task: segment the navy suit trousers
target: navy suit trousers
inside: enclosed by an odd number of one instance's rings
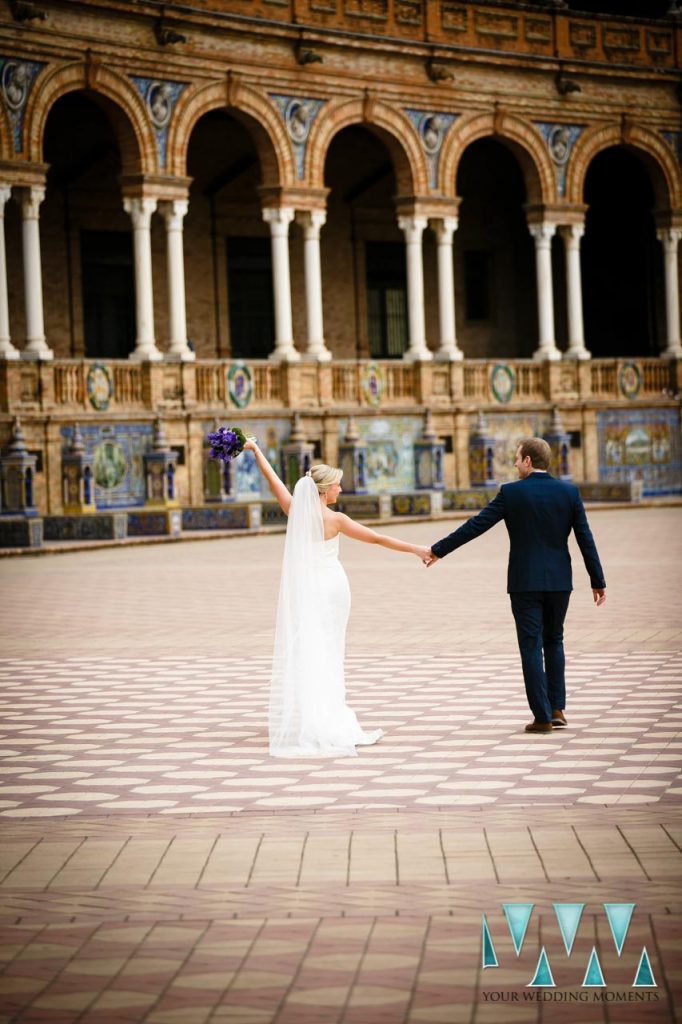
[[[524,591],[510,593],[511,606],[515,621],[527,698],[535,720],[541,722],[551,722],[553,710],[563,710],[565,706],[565,660],[563,642],[563,626],[568,607],[571,591]]]

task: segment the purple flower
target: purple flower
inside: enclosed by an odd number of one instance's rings
[[[238,456],[243,450],[246,438],[240,428],[219,427],[216,431],[208,433],[207,440],[210,446],[210,457],[226,462]]]

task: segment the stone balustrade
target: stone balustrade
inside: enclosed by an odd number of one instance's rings
[[[49,362],[7,361],[0,363],[0,413],[15,415],[50,412],[72,416],[205,410],[208,414],[230,408],[257,412],[272,409],[328,409],[333,408],[406,409],[417,406],[475,408],[479,406],[519,408],[536,404],[584,402],[669,402],[682,388],[682,360],[632,359],[543,362],[527,360],[466,360],[450,363],[406,363],[399,361],[335,361],[331,363],[282,363],[259,361],[245,363],[215,360],[192,363],[140,363],[120,361],[56,360]]]

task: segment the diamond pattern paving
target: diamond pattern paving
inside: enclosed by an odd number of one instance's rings
[[[375,747],[362,749],[357,758],[276,760],[268,756],[266,728],[269,661],[267,657],[203,658],[189,657],[7,661],[0,669],[3,712],[0,817],[47,817],[92,813],[235,813],[247,810],[337,809],[470,806],[538,803],[623,805],[678,801],[682,788],[682,656],[664,652],[576,655],[569,664],[569,729],[531,738],[522,731],[528,715],[515,654],[353,656],[348,659],[349,698],[365,728],[384,727],[387,736]]]

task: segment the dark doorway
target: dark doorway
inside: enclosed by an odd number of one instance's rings
[[[340,131],[330,143],[325,163],[325,183],[329,188],[327,223],[322,235],[322,267],[326,340],[336,358],[399,357],[407,345],[405,318],[405,244],[396,219],[395,195],[398,190],[390,151],[382,138],[361,125],[351,125]]]
[[[408,341],[406,285],[406,257],[404,244],[387,242],[367,242],[365,248],[368,307],[368,326],[370,354],[374,358],[400,358],[406,350]]]
[[[122,232],[82,230],[80,238],[85,354],[88,358],[126,359],[135,348],[135,301],[132,238],[130,234]]]
[[[459,341],[468,358],[521,358],[531,356],[537,345],[537,321],[534,249],[525,214],[526,188],[522,170],[514,154],[497,140],[486,138],[473,142],[462,155],[457,178],[457,192],[462,198],[458,228],[454,241],[456,303]]]
[[[661,250],[655,234],[653,188],[645,167],[635,155],[622,147],[614,147],[597,155],[588,169],[585,186],[585,201],[588,205],[585,235],[582,246],[582,271],[586,344],[593,356],[605,358],[656,355],[659,349],[659,321],[662,328],[662,316],[659,311],[663,301]]]
[[[248,237],[227,237],[227,261],[231,354],[233,358],[267,359],[274,349],[275,333],[271,250],[270,238]]]

